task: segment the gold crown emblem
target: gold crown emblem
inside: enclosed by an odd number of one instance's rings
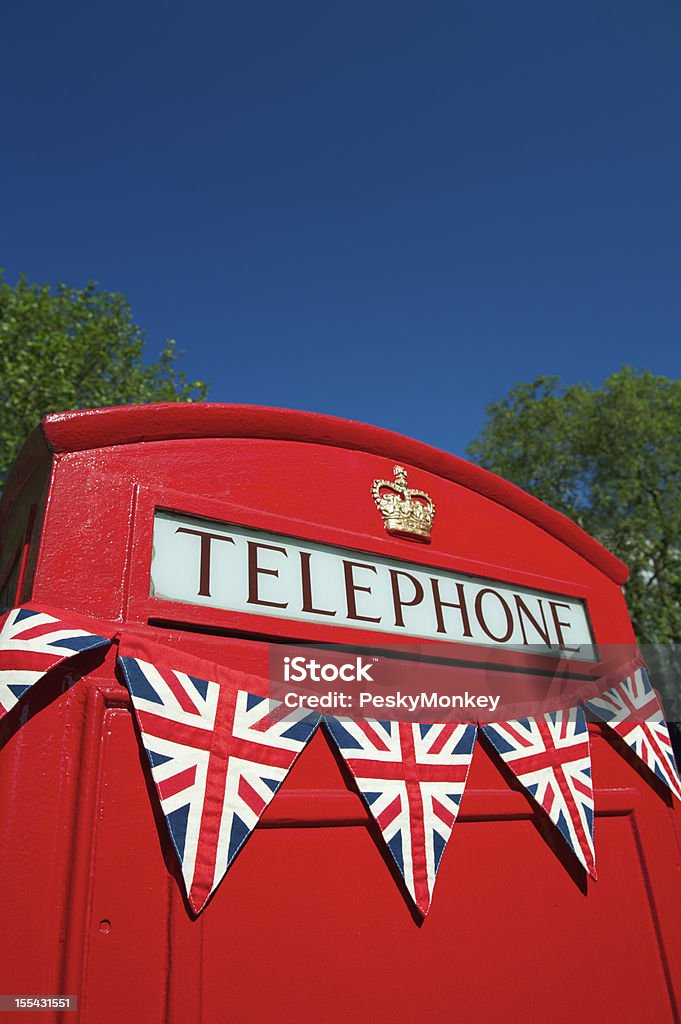
[[[403,467],[395,465],[394,470],[394,481],[376,479],[372,484],[372,493],[374,500],[384,519],[384,525],[387,532],[422,540],[429,540],[436,507],[426,492],[407,487],[407,472]]]

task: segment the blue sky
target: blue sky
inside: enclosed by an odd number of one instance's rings
[[[211,380],[211,399],[308,408],[379,424],[459,453],[483,425],[485,405],[541,372],[597,383],[624,363],[679,377],[681,305],[681,7],[673,0],[515,0],[454,0],[420,3],[196,3],[37,3],[3,10],[0,259],[11,281],[23,270],[33,280],[81,285],[89,279],[126,294],[154,352],[165,337],[177,338],[188,374]]]

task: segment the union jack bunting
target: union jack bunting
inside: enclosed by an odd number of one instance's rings
[[[421,915],[425,917],[430,906],[436,875],[456,818],[470,767],[476,735],[476,726],[463,724],[420,724],[373,720],[354,721],[327,717],[325,723],[348,767],[371,814],[378,824],[385,843],[400,871],[408,891]]]
[[[548,815],[584,867],[596,879],[593,837],[594,805],[588,732],[585,714],[581,708],[573,708],[532,718],[525,718],[483,726],[483,731],[501,757],[523,786]]]
[[[4,717],[33,686],[50,670],[65,660],[85,651],[110,643],[110,639],[70,625],[66,620],[29,608],[24,607],[10,610],[0,620],[0,719]]]
[[[681,783],[662,706],[657,695],[650,682],[645,668],[638,668],[619,683],[599,696],[587,702],[587,707],[613,730],[674,794],[677,798],[681,799]]]
[[[121,650],[119,660],[131,697],[162,810],[180,863],[188,900],[195,913],[200,913],[318,725],[322,716],[299,709],[289,709],[280,703],[237,688],[239,681],[253,678],[193,660],[192,668],[203,667],[204,678],[167,667],[155,657],[156,664]],[[175,665],[182,656],[172,655]],[[169,655],[162,649],[164,662]]]

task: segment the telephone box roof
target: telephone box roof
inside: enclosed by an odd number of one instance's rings
[[[627,566],[568,518],[511,483],[475,464],[416,440],[382,428],[319,413],[260,406],[217,403],[163,403],[66,412],[45,416],[20,453],[7,490],[14,490],[32,469],[45,442],[52,453],[58,454],[140,443],[202,438],[257,438],[265,440],[296,441],[363,451],[410,465],[453,481],[478,493],[532,522],[578,553],[616,583],[623,584],[628,576]]]

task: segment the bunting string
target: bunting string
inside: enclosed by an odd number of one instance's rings
[[[586,707],[644,766],[680,800],[681,784],[662,705],[639,658],[628,662],[617,672],[609,665],[600,693],[575,707],[502,722],[429,724],[371,719],[355,720],[287,706],[262,694],[267,681],[127,633],[118,643],[118,665],[131,699],[134,716],[168,834],[178,858],[188,903],[195,915],[203,910],[304,748],[322,723],[333,746],[338,750],[418,913],[425,917],[431,905],[436,878],[460,808],[480,727],[494,752],[541,811],[550,820],[581,865],[595,880],[594,797]],[[88,651],[106,646],[120,635],[109,627],[66,612],[23,605],[0,618],[0,720],[5,716],[55,667]]]

